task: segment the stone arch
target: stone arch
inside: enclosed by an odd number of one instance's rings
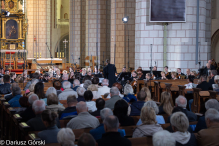
[[[216,56],[219,56],[219,28],[213,35],[211,38],[211,58],[214,58],[216,62],[219,62],[219,58]]]
[[[56,44],[55,50],[58,51],[56,50],[61,51],[62,47],[62,45],[65,45],[61,43],[63,42],[62,41],[66,38],[68,38],[68,45],[67,43],[66,48],[68,48],[66,52],[65,58],[66,56],[66,62],[69,62],[69,51],[70,53],[69,46],[69,32],[64,34],[58,39],[58,40]]]

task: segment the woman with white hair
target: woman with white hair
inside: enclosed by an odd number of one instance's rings
[[[219,75],[216,75],[214,78],[214,80],[215,84],[212,84],[212,86],[213,90],[219,92]]]
[[[97,89],[96,85],[92,84],[88,86],[87,90],[88,90],[92,91],[93,95],[93,99],[103,98],[98,94],[98,87]]]
[[[76,91],[78,95],[77,101],[80,102],[81,101],[85,101],[84,96],[84,92],[85,94],[86,89],[82,87],[78,87]]]
[[[91,86],[92,82],[89,80],[85,80],[84,84],[83,85],[83,86],[86,90],[90,84]]]
[[[74,146],[75,144],[74,145],[75,140],[75,136],[72,130],[73,129],[67,128],[63,128],[58,132],[57,137],[58,143],[62,146]]]
[[[189,122],[187,117],[184,113],[180,112],[177,112],[172,115],[170,120],[174,133],[172,133],[172,136],[175,138],[176,142],[176,146],[195,146],[197,145],[196,138],[194,134],[187,131],[187,130],[189,127]]]
[[[137,101],[137,99],[134,95],[134,92],[132,86],[130,84],[126,84],[124,88],[124,95],[123,99],[130,103],[135,102],[133,101]]]
[[[156,114],[156,119],[157,123],[160,124],[165,124],[165,121],[162,115],[157,115],[159,113],[159,109],[157,105],[154,101],[147,101],[144,105],[143,107],[152,107],[154,110]],[[137,124],[137,126],[142,124],[142,123],[141,119],[140,119]]]
[[[45,97],[47,97],[39,100],[43,100],[45,103],[47,107],[47,99],[48,95],[52,94],[52,93],[56,95],[57,97],[57,92],[55,88],[53,87],[49,87],[46,92]],[[58,103],[61,105],[62,105],[60,102]]]
[[[151,107],[146,107],[148,106],[141,108],[141,113],[140,117],[142,122],[142,124],[136,127],[133,133],[133,134],[132,138],[144,137],[149,136],[153,136],[153,134],[159,131],[163,130],[164,129],[160,126],[162,125],[157,124],[155,110]]]

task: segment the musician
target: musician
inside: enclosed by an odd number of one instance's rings
[[[151,73],[147,73],[145,77],[146,80],[152,80],[152,76]]]
[[[188,78],[191,74],[190,69],[187,69],[186,72],[186,77],[188,80]]]
[[[82,77],[86,76],[86,68],[82,68],[82,72],[81,75]]]
[[[87,69],[87,73],[90,72],[92,72],[92,69],[90,67]]]
[[[140,66],[137,68],[142,70],[142,67]]]
[[[42,82],[48,82],[50,78],[48,73],[45,73],[43,76]]]
[[[143,70],[141,69],[137,69],[138,77],[139,80],[141,80],[145,79],[143,75]]]
[[[165,74],[165,72],[161,72],[161,78],[160,79],[164,80],[168,80]]]
[[[73,69],[69,74],[68,78],[70,78],[67,80],[73,84],[74,78],[75,80],[75,75],[73,71]]]
[[[60,71],[58,68],[56,71],[56,79],[60,79],[61,76]]]
[[[126,73],[126,67],[124,66],[121,73],[116,77],[118,77],[116,81],[119,82],[121,82],[121,80],[125,80],[121,78],[121,74],[124,73]]]
[[[132,74],[132,76],[129,80],[130,82],[135,81],[139,80],[138,79],[138,73],[135,71],[133,71]]]
[[[175,72],[171,72],[171,76],[173,80],[176,80],[177,78],[177,73]]]
[[[208,60],[208,62],[210,65],[210,70],[215,70],[216,69],[212,61],[213,60]]]
[[[8,71],[6,68],[5,73],[5,75],[10,75],[9,69]]]
[[[87,71],[87,75],[91,76],[92,74],[90,70],[88,73]]]
[[[106,61],[106,65],[103,70],[104,75],[104,79],[105,78],[109,80],[109,87],[113,87],[112,86],[116,81],[115,72],[116,74],[116,69],[115,65],[109,63],[111,62],[107,59]]]
[[[62,73],[63,75],[69,73],[65,70],[64,69]]]
[[[184,77],[185,74],[181,72],[181,68],[177,68],[177,71],[178,79],[182,78],[181,77],[182,74]]]
[[[171,79],[171,74],[172,73],[168,72],[168,66],[165,66],[164,68],[165,74],[167,79]]]
[[[157,71],[157,66],[154,66],[153,69],[153,71]]]
[[[71,72],[75,72],[74,71],[70,66],[69,68],[69,73]]]

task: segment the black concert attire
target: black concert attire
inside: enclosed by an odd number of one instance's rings
[[[109,80],[109,86],[111,89],[112,85],[116,82],[115,72],[116,74],[116,68],[114,64],[110,64],[110,62],[108,65],[104,67],[103,71],[104,75],[105,78]]]

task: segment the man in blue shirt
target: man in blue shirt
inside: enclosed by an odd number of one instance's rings
[[[10,107],[21,107],[20,102],[19,104],[19,100],[22,96],[21,95],[21,91],[20,87],[14,87],[12,90],[12,92],[13,98],[7,102],[12,106]]]
[[[103,134],[105,133],[104,126],[105,125],[101,124],[95,129],[90,130],[90,134],[94,137],[95,140],[101,139],[102,138],[102,134]],[[104,122],[104,119],[108,116],[113,115],[113,114],[112,110],[108,108],[105,108],[101,110],[100,113],[101,118]],[[120,129],[118,129],[118,131],[123,138],[125,135],[125,131]]]

